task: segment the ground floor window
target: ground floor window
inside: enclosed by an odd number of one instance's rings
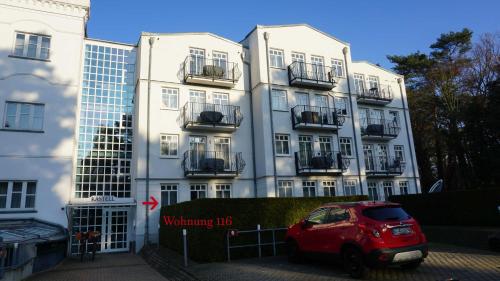
[[[376,201],[380,199],[379,198],[377,184],[376,182],[369,182],[367,183],[368,187],[368,191],[369,199],[372,200]]]
[[[331,196],[332,197],[336,195],[336,190],[335,192],[336,186],[336,182],[334,181],[323,181],[322,184],[325,198]]]
[[[384,180],[383,185],[385,200],[388,200],[390,196],[392,196],[394,194],[393,187],[393,183],[389,181],[385,181]]]
[[[353,196],[357,195],[356,182],[356,180],[348,180],[344,181],[344,187],[343,185],[344,191],[344,196]]]
[[[405,195],[409,194],[408,183],[408,181],[400,181],[399,184],[400,193],[401,195]]]
[[[35,181],[0,181],[0,209],[34,209],[35,207],[36,190],[37,182]]]
[[[191,185],[190,186],[190,192],[191,200],[206,198],[207,186],[206,184],[193,184]]]
[[[303,181],[303,197],[316,197],[316,182],[312,181]]]
[[[161,206],[166,206],[176,204],[178,200],[177,201],[178,193],[178,185],[176,184],[162,184],[161,187]]]
[[[292,197],[293,183],[293,181],[280,180],[279,182],[278,180],[278,197]]]
[[[231,198],[231,185],[229,184],[216,184],[216,198]]]

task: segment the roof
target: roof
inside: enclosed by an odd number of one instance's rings
[[[390,202],[384,201],[358,201],[354,202],[336,202],[326,203],[322,205],[322,207],[329,206],[340,206],[338,205],[345,206],[352,206],[350,207],[359,206],[369,207],[380,206],[388,206],[386,205],[394,206],[398,206],[401,204],[397,203]]]
[[[242,41],[243,41],[248,38],[249,35],[253,33],[256,29],[261,28],[275,28],[292,27],[296,27],[300,26],[309,28],[330,38],[337,41],[342,44],[349,46],[350,46],[350,43],[341,40],[337,38],[332,35],[318,29],[308,24],[304,23],[300,23],[298,24],[294,24],[274,25],[257,25],[246,35]]]
[[[384,68],[378,65],[365,60],[361,60],[359,61],[352,61],[352,63],[368,64],[369,65],[373,67],[375,67],[379,69],[387,72],[391,74],[395,75],[399,77],[404,78],[404,76],[394,72],[394,71]]]
[[[184,32],[164,33],[159,33],[145,32],[141,32],[141,36],[173,36],[192,35],[206,35],[211,36],[218,39],[226,41],[226,42],[234,44],[240,47],[242,47],[242,43],[236,42],[226,38],[213,33],[207,32]]]
[[[68,236],[66,229],[59,225],[54,224],[34,219],[18,219],[16,220],[10,219],[0,220],[0,237],[3,238],[3,243],[11,244],[14,243],[33,243],[66,240]]]

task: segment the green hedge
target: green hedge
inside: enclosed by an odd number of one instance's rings
[[[391,196],[389,201],[401,203],[406,211],[414,217],[423,225],[446,225],[469,226],[500,226],[500,215],[497,209],[500,204],[500,189],[491,189],[483,190],[480,189],[476,190],[471,190],[424,194],[395,196]]]
[[[260,224],[262,229],[269,228],[286,227],[297,222],[316,207],[328,202],[340,202],[366,200],[367,196],[354,196],[352,197],[328,197],[306,198],[262,198],[240,199],[201,199],[164,207],[161,211],[160,226],[160,244],[182,253],[182,227],[168,226],[163,222],[163,216],[171,216],[196,219],[214,219],[220,217],[232,216],[232,225],[224,227],[215,226],[212,230],[202,227],[185,227],[188,231],[188,252],[191,259],[199,261],[221,261],[226,259],[226,234],[228,229],[236,229],[243,230],[256,229],[256,225]],[[254,255],[256,250],[247,248],[232,252],[232,257]],[[242,234],[239,240],[240,243],[254,241],[256,237],[246,237]],[[266,233],[262,239],[268,241],[270,233]],[[271,250],[268,246],[265,250],[266,254]]]

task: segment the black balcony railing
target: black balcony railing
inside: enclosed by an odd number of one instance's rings
[[[185,128],[195,125],[207,125],[215,127],[221,126],[222,127],[232,127],[236,128],[239,127],[243,119],[239,106],[204,103],[188,102],[182,107],[180,114],[180,119],[181,125]]]
[[[298,127],[313,127],[315,128],[320,127],[333,128],[337,129],[343,125],[345,121],[345,116],[341,114],[341,110],[336,110],[335,108],[321,107],[301,105],[297,105],[291,109],[292,120],[293,128],[295,129]]]
[[[234,176],[239,175],[243,170],[245,166],[245,161],[242,159],[242,152],[232,153],[221,151],[211,151],[189,150],[184,153],[182,165],[186,176],[192,175],[193,176],[200,175],[227,176],[225,175]]]
[[[238,63],[229,62],[225,60],[219,59],[211,59],[203,57],[189,56],[185,59],[183,67],[184,71],[185,79],[197,77],[200,78],[207,78],[213,80],[223,80],[235,83],[238,81],[242,74],[238,67]]]
[[[288,66],[288,73],[290,86],[291,85],[309,87],[315,88],[326,89],[331,89],[334,87],[335,83],[333,72],[331,67],[329,67],[319,64],[308,63],[296,61]]]
[[[356,89],[357,95],[357,100],[360,102],[366,102],[368,103],[372,102],[377,103],[388,103],[392,101],[393,97],[392,88],[388,85],[380,85],[380,84],[374,87],[369,87],[365,88],[364,85]]]
[[[305,150],[301,150],[295,153],[295,162],[296,166],[297,174],[307,173],[328,174],[330,173],[339,174],[346,170],[350,164],[350,159],[342,156],[340,152],[332,151],[321,151]]]
[[[400,131],[400,127],[399,123],[395,120],[388,120],[373,118],[363,118],[359,120],[361,124],[360,124],[362,136],[369,137],[392,138],[396,138]]]
[[[365,156],[365,160],[366,172],[367,175],[378,176],[401,175],[405,168],[405,163],[398,158],[390,156]]]

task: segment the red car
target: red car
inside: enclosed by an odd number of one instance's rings
[[[367,202],[333,203],[327,204],[313,211],[304,219],[298,223],[289,227],[286,236],[288,254],[290,261],[299,261],[304,255],[319,254],[334,255],[340,259],[352,277],[360,278],[366,273],[367,267],[383,267],[394,264],[409,269],[417,268],[428,254],[428,248],[426,238],[417,222],[396,203],[367,201]]]

